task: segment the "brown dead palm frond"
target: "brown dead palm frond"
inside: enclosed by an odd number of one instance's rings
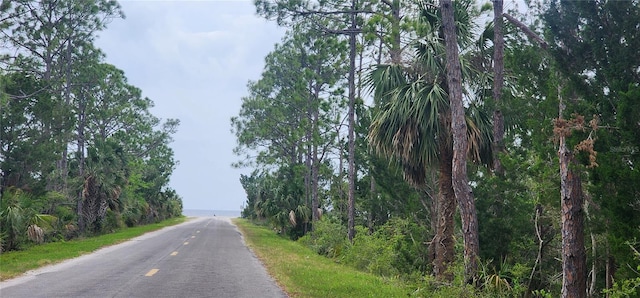
[[[468,129],[467,131],[469,146],[468,151],[468,155],[474,163],[478,164],[491,165],[493,158],[491,145],[493,138],[492,125],[490,117],[487,113],[473,105],[471,105],[467,110],[466,121]]]
[[[30,240],[39,244],[43,243],[44,241],[44,230],[40,227],[37,225],[33,224],[28,226],[27,231],[27,235]]]
[[[292,226],[296,226],[297,224],[296,219],[296,215],[294,211],[292,210],[291,209],[288,215],[289,215],[289,221]]]

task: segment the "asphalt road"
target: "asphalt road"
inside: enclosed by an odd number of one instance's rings
[[[0,298],[21,297],[151,297],[287,297],[267,274],[261,264],[244,244],[241,235],[227,218],[197,218],[185,223],[141,236],[130,241],[69,261],[30,272],[21,277],[0,283]]]

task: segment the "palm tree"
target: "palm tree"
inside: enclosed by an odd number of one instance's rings
[[[452,171],[453,147],[448,92],[445,69],[445,50],[436,7],[425,6],[423,10],[424,28],[424,36],[417,44],[415,62],[411,66],[393,65],[379,65],[370,73],[367,83],[373,89],[376,105],[379,109],[371,125],[368,138],[371,145],[377,153],[396,160],[402,167],[405,179],[416,188],[424,188],[426,181],[427,171],[430,167],[437,166],[439,170],[438,183],[439,191],[436,202],[436,234],[431,243],[431,248],[435,257],[433,261],[435,275],[438,279],[450,281],[453,277],[448,267],[454,260],[454,244],[453,233],[456,201],[452,185]],[[478,162],[490,160],[491,129],[489,117],[472,104],[467,111],[466,120],[468,128],[469,152],[471,160]],[[462,37],[470,36],[469,25],[464,23],[468,18],[466,7],[458,5],[456,13],[463,16],[457,18]],[[464,73],[468,78],[473,72],[463,62]]]
[[[86,228],[91,228],[90,232],[99,232],[102,228],[102,222],[105,217],[107,210],[118,211],[122,209],[120,198],[122,187],[126,184],[129,174],[126,168],[127,160],[122,147],[113,140],[108,139],[104,141],[97,140],[93,147],[89,148],[85,175],[83,178],[82,191],[82,209],[79,213],[83,220],[84,226],[80,226],[81,232]]]

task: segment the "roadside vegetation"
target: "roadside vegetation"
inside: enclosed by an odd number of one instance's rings
[[[237,142],[238,167],[250,167],[252,173],[239,177],[247,196],[241,217],[269,227],[250,231],[267,244],[254,247],[287,290],[298,296],[356,296],[351,287],[370,282],[381,289],[363,288],[362,293],[391,297],[398,294],[422,296],[555,297],[638,297],[640,289],[640,7],[638,1],[527,1],[421,0],[339,1],[255,0],[256,13],[288,29],[283,39],[266,58],[262,77],[249,83],[238,115],[230,120]],[[177,162],[169,145],[180,121],[155,117],[150,111],[154,103],[128,82],[123,72],[105,61],[93,42],[111,19],[124,16],[117,1],[99,0],[40,1],[17,0],[0,2],[0,41],[7,49],[0,58],[0,247],[4,269],[6,255],[43,245],[56,245],[179,216],[183,201],[167,184]],[[522,10],[515,3],[528,5]]]
[[[41,245],[30,245],[19,251],[11,251],[0,254],[0,280],[10,279],[18,276],[30,270],[36,269],[44,266],[58,263],[65,260],[74,258],[82,255],[91,253],[101,248],[117,244],[152,231],[154,231],[184,222],[187,218],[183,216],[165,220],[157,223],[141,226],[120,228],[112,233],[91,237],[82,238],[66,241],[62,240],[57,242],[46,243]]]
[[[292,297],[470,297],[512,297],[513,291],[508,282],[496,274],[487,274],[481,290],[466,284],[462,278],[463,268],[461,262],[451,267],[457,278],[450,283],[445,284],[428,275],[417,274],[413,265],[406,263],[411,261],[410,251],[398,252],[400,246],[408,244],[405,238],[393,232],[386,235],[368,235],[362,230],[358,230],[358,235],[353,245],[349,243],[346,234],[335,233],[340,229],[336,224],[324,219],[320,221],[315,240],[305,236],[296,242],[275,233],[266,223],[256,224],[244,219],[232,220],[240,229],[248,246],[253,250],[279,285]],[[520,275],[525,275],[527,270],[521,267]],[[538,292],[539,296],[545,292]]]
[[[640,293],[640,54],[640,6],[638,1],[534,1],[428,0],[332,1],[255,0],[256,13],[288,30],[286,34],[267,56],[261,78],[247,83],[247,94],[231,124],[237,139],[238,166],[252,169],[250,174],[239,177],[247,197],[241,217],[269,227],[273,232],[305,246],[333,262],[408,285],[409,293],[431,297],[443,292],[454,298],[465,295],[495,297],[638,297]]]
[[[153,100],[142,96],[142,91],[129,83],[123,71],[104,62],[105,56],[94,42],[100,31],[105,29],[111,19],[124,17],[118,1],[46,1],[19,0],[0,2],[0,42],[3,46],[0,60],[0,253],[25,249],[35,244],[64,241],[109,233],[123,228],[154,223],[182,215],[182,198],[168,186],[170,177],[177,164],[170,144],[179,124],[177,119],[160,119],[152,114]]]
[[[305,246],[278,235],[266,226],[257,226],[243,219],[235,219],[234,222],[239,228],[243,234],[245,241],[263,263],[271,275],[290,297],[400,297],[407,296],[409,289],[395,279],[386,279],[339,264],[329,259],[324,258]]]

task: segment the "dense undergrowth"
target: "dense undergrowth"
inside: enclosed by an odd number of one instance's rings
[[[59,193],[51,191],[41,195],[35,195],[16,188],[9,188],[2,193],[0,204],[0,253],[7,251],[22,250],[37,245],[53,242],[61,242],[68,241],[73,239],[112,233],[126,227],[132,227],[157,223],[169,219],[181,216],[182,208],[181,199],[172,191],[156,194],[157,198],[145,200],[127,187],[117,200],[111,200],[101,217],[95,218],[90,224],[85,221],[84,231],[80,228],[78,212],[74,210],[75,205],[70,203],[67,197]]]
[[[459,243],[456,248],[457,262],[450,267],[454,277],[453,282],[445,282],[435,279],[430,272],[431,268],[427,248],[429,239],[425,239],[428,231],[414,223],[401,219],[391,219],[379,229],[373,232],[361,226],[357,227],[357,233],[352,244],[348,241],[345,227],[337,219],[327,216],[317,222],[315,230],[298,239],[297,242],[337,263],[390,280],[397,280],[411,289],[411,295],[423,297],[556,297],[550,290],[529,290],[532,268],[530,264],[518,264],[512,265],[504,262],[496,269],[492,261],[483,260],[476,287],[466,284],[463,279],[464,269],[462,262],[462,248]],[[616,281],[613,288],[594,295],[596,297],[607,295],[611,297],[636,297],[638,288],[640,288],[640,277]],[[636,257],[640,259],[640,254],[636,253]]]

